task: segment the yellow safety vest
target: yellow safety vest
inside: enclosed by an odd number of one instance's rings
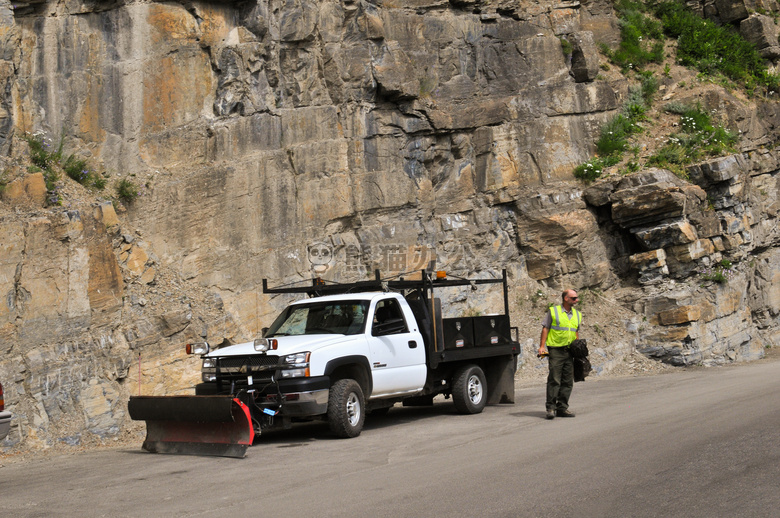
[[[570,345],[576,339],[577,333],[581,320],[581,313],[576,308],[572,308],[572,317],[570,318],[560,305],[550,308],[552,320],[551,326],[547,336],[546,347],[561,347]]]

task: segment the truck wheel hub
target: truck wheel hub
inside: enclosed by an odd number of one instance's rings
[[[482,384],[477,376],[470,376],[468,384],[468,394],[469,398],[473,403],[477,403],[481,400],[482,396]]]
[[[350,425],[355,426],[359,422],[361,410],[360,405],[359,399],[355,393],[350,393],[348,399],[347,398],[346,411],[347,415]]]

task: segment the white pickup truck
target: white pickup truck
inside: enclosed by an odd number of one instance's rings
[[[207,343],[189,344],[188,352],[202,355],[202,382],[195,387],[196,397],[161,398],[145,397],[131,399],[131,416],[136,419],[157,420],[182,412],[179,421],[193,421],[210,412],[202,402],[219,397],[232,400],[233,411],[215,411],[252,427],[252,435],[273,427],[289,427],[293,421],[325,417],[336,436],[353,438],[361,433],[367,413],[384,413],[399,401],[406,405],[430,405],[437,394],[451,395],[456,409],[463,414],[480,413],[486,404],[514,403],[514,374],[520,346],[512,337],[508,314],[506,272],[501,279],[453,279],[422,272],[419,280],[381,280],[377,271],[375,280],[345,284],[325,284],[317,278],[311,286],[269,289],[264,280],[264,293],[306,293],[314,297],[290,303],[256,341],[211,350]],[[503,283],[504,314],[442,318],[439,302],[433,290],[452,286],[475,290],[479,285]],[[144,447],[152,451],[171,451],[158,443],[170,440],[148,437]],[[167,438],[170,428],[176,428],[176,443],[188,432],[180,423],[163,426]],[[179,445],[179,453],[189,453]]]

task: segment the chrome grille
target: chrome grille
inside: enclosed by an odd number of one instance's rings
[[[230,357],[218,358],[218,364],[220,369],[229,368],[238,368],[245,366],[251,368],[275,366],[278,365],[279,357],[277,356],[257,355],[259,356],[235,357]]]

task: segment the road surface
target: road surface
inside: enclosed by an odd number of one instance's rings
[[[153,455],[136,448],[100,451],[13,464],[0,468],[0,508],[5,517],[71,516],[88,517],[210,516],[409,517],[497,516],[510,517],[733,517],[780,517],[780,360],[766,360],[744,365],[679,371],[655,376],[590,380],[576,384],[571,402],[577,418],[544,420],[543,385],[517,389],[517,404],[488,407],[481,415],[457,416],[450,401],[441,401],[431,408],[394,408],[387,416],[369,419],[361,437],[349,440],[331,439],[324,424],[306,424],[286,433],[265,434],[243,459]]]

